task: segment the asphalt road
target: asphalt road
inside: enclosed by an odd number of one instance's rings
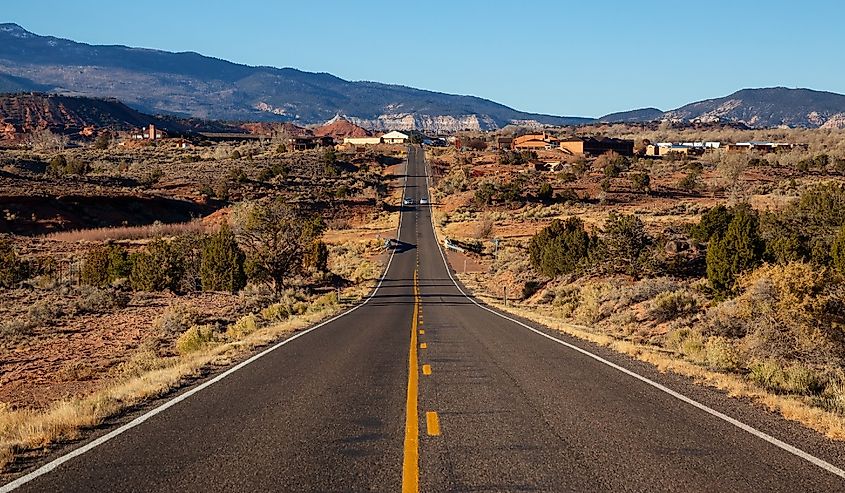
[[[380,287],[365,305],[276,349],[109,440],[49,470],[40,469],[18,491],[307,491],[312,492],[381,491],[633,491],[845,491],[845,480],[836,473],[845,463],[845,448],[749,404],[656,371],[646,365],[540,328],[534,331],[479,306],[464,296],[449,274],[434,235],[428,207],[416,205],[403,210],[397,250]],[[416,200],[428,196],[422,151],[410,148],[406,196]],[[50,461],[71,450],[57,452]],[[567,346],[542,334],[551,334]]]

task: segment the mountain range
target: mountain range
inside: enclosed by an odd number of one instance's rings
[[[525,113],[479,97],[454,95],[374,82],[350,82],[326,73],[311,73],[289,68],[256,67],[238,64],[190,52],[177,53],[120,46],[91,45],[54,37],[36,35],[15,24],[0,24],[0,91],[40,91],[99,97],[114,97],[143,112],[157,114],[161,113],[210,119],[250,121],[289,121],[300,124],[322,123],[339,114],[362,126],[379,130],[390,128],[427,130],[494,129],[513,123],[526,123],[560,125],[587,122],[592,119]]]
[[[432,132],[497,129],[509,125],[573,125],[597,122],[645,122],[663,120],[739,123],[752,127],[794,126],[801,127],[845,127],[845,96],[829,92],[778,87],[740,90],[728,96],[692,103],[670,111],[648,108],[610,114],[596,119],[526,113],[483,98],[448,94],[374,82],[344,80],[330,74],[306,72],[291,68],[255,67],[235,63],[191,52],[176,53],[115,45],[92,45],[55,37],[33,34],[15,23],[0,24],[0,92],[40,92],[100,98],[116,98],[132,109],[143,113],[226,121],[281,121],[304,125],[319,124],[340,116],[354,124],[371,130],[416,129]]]

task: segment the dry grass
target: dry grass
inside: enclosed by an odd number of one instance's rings
[[[85,241],[92,242],[97,242],[111,240],[130,240],[145,239],[207,232],[207,227],[201,220],[189,221],[191,222],[165,224],[156,222],[148,225],[87,229],[53,233],[46,236],[47,239],[69,242]]]
[[[727,392],[730,396],[748,398],[770,410],[779,413],[787,419],[798,422],[832,439],[845,440],[845,417],[819,408],[798,397],[774,394],[736,374],[718,372],[685,360],[675,353],[659,350],[654,347],[620,340],[608,335],[599,333],[587,326],[565,323],[556,318],[540,313],[536,310],[523,307],[505,306],[498,300],[481,294],[479,298],[498,309],[532,320],[559,331],[633,357],[637,359],[651,364],[662,372],[671,372],[694,379],[695,382],[707,385]]]
[[[180,357],[160,358],[146,353],[125,367],[125,378],[115,381],[113,385],[86,397],[60,401],[47,410],[13,410],[0,408],[0,470],[8,466],[18,453],[46,448],[50,445],[78,438],[83,430],[96,426],[126,409],[158,397],[211,370],[227,365],[258,348],[311,325],[340,311],[344,307],[317,299],[306,312],[283,321],[249,331],[242,330],[245,323],[239,322],[232,325],[238,329],[226,333],[229,342],[216,343],[209,327],[192,327],[177,341]],[[345,300],[358,299],[370,289],[366,286],[357,286],[343,293]]]

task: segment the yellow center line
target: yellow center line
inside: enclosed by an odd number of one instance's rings
[[[427,343],[420,343],[419,347],[421,348],[419,349],[427,349]]]
[[[426,375],[427,376],[432,374],[432,370],[430,365],[426,364],[425,363],[422,367],[423,376],[424,375]]]
[[[441,434],[440,429],[440,425],[438,413],[433,411],[428,411],[430,412],[426,412],[426,416],[427,434],[430,436],[438,436]]]
[[[414,271],[414,315],[412,319],[411,336],[409,355],[409,367],[407,395],[402,482],[402,493],[419,493],[419,439],[418,406],[418,374],[419,370],[417,356],[417,323],[420,303],[417,272]]]
[[[424,333],[424,330],[420,329],[419,332],[420,335],[424,335],[425,331]]]

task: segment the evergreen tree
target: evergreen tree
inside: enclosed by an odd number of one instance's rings
[[[202,249],[200,273],[202,287],[203,291],[228,291],[234,293],[246,286],[246,277],[244,271],[244,263],[245,255],[239,247],[234,235],[226,224],[219,231],[207,237],[203,243]]]
[[[553,277],[575,271],[588,256],[590,245],[590,239],[584,228],[583,222],[579,218],[571,217],[564,221],[554,220],[552,224],[537,233],[532,239],[529,246],[529,253],[532,265],[539,272],[549,277]]]
[[[740,274],[756,267],[761,263],[764,251],[764,244],[758,232],[758,218],[755,212],[747,204],[735,208],[733,217],[724,235],[715,237],[710,243],[706,257],[707,265],[707,276],[713,288],[719,293],[728,294],[733,290],[736,277]]]

